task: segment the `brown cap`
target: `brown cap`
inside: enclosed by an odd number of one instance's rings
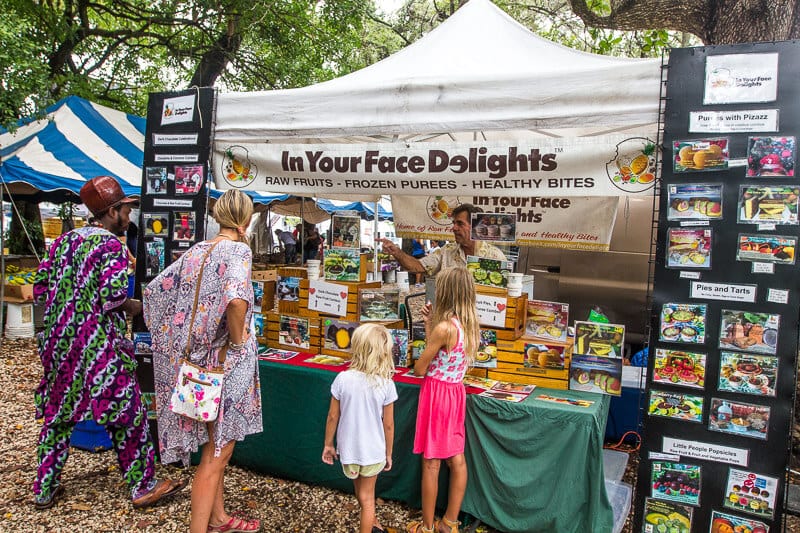
[[[117,207],[123,204],[137,204],[138,200],[130,197],[126,197],[119,183],[112,176],[97,176],[84,184],[80,190],[80,199],[94,216],[100,216],[112,207]]]

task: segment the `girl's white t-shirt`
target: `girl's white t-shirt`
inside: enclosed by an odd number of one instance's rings
[[[340,418],[337,431],[337,450],[341,464],[355,464],[363,466],[378,464],[386,460],[386,444],[382,418],[383,408],[397,400],[398,396],[394,382],[385,378],[376,378],[370,381],[364,372],[348,370],[338,374],[331,387],[332,396],[340,401]]]

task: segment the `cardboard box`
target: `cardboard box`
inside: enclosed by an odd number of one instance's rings
[[[518,297],[508,297],[508,291],[505,289],[475,285],[476,293],[497,297],[506,297],[506,308],[505,323],[503,328],[497,328],[497,340],[511,340],[517,339],[524,335],[527,315],[527,305],[528,295],[524,293]]]
[[[252,270],[252,281],[277,281],[277,270],[274,269],[270,270]]]
[[[12,299],[24,301],[33,301],[33,284],[18,285],[4,284],[4,299]]]

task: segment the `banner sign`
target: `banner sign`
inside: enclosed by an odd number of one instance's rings
[[[393,195],[391,199],[396,233],[399,237],[438,240],[453,239],[451,215],[452,209],[463,203],[469,203],[482,208],[484,212],[513,214],[516,218],[515,233],[515,242],[519,245],[582,250],[608,251],[618,205],[618,197],[537,197],[441,196],[429,196],[423,200],[418,197]]]
[[[651,138],[615,135],[595,138],[554,138],[462,143],[310,144],[280,144],[250,143],[239,145],[215,145],[213,166],[218,189],[238,188],[262,192],[293,194],[302,191],[323,197],[329,194],[381,194],[428,195],[435,193],[455,195],[466,194],[490,194],[515,197],[540,196],[611,196],[647,194],[655,185],[656,144]]]

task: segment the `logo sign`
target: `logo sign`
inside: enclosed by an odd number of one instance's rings
[[[193,121],[195,105],[195,95],[187,95],[178,97],[164,99],[161,117],[161,125],[166,125]]]

